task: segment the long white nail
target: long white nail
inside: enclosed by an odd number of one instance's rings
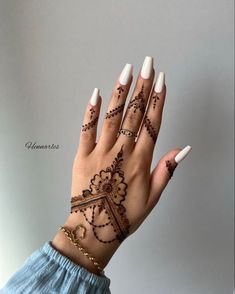
[[[130,80],[131,77],[133,72],[133,66],[130,64],[126,64],[123,69],[120,75],[119,80],[120,84],[125,85],[127,85]]]
[[[161,93],[165,84],[165,76],[164,72],[160,72],[158,75],[158,77],[155,85],[154,90],[156,93]]]
[[[188,145],[189,146],[187,146],[177,154],[175,158],[175,162],[178,163],[182,161],[189,153],[191,151],[192,147]]]
[[[146,56],[142,66],[141,73],[141,77],[144,79],[149,79],[151,76],[153,68],[153,58],[149,56]]]
[[[90,99],[90,103],[92,106],[96,106],[97,102],[98,102],[100,90],[97,88],[95,88]]]

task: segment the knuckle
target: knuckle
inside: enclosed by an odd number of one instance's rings
[[[137,175],[141,175],[144,171],[145,172],[147,168],[147,165],[145,161],[143,160],[136,160],[135,164],[133,166],[132,170],[132,174],[135,178]]]
[[[83,131],[82,130],[81,135],[82,140],[86,141],[90,141],[95,140],[96,136],[96,133],[92,131]]]
[[[137,80],[134,91],[137,93],[140,91],[141,91],[143,84],[145,87],[146,81],[147,80],[145,80],[141,77],[140,76]]]
[[[136,85],[135,93],[134,94],[135,96],[139,94],[139,91],[140,93],[144,85],[144,83],[140,80],[139,79]]]
[[[111,118],[113,119],[110,119],[106,120],[106,121],[105,125],[106,129],[111,130],[115,130],[117,128],[118,124],[117,119]]]
[[[133,125],[133,124],[137,119],[136,115],[134,113],[130,112],[129,113],[128,111],[127,116],[126,118],[128,122],[132,125]]]

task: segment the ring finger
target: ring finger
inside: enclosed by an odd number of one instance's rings
[[[136,151],[144,154],[151,160],[154,147],[157,139],[161,124],[162,116],[166,93],[165,78],[165,74],[162,72],[160,72],[157,79],[154,89],[151,94],[149,103],[148,104],[148,108],[146,112],[145,116],[143,120],[141,129],[139,133],[138,139],[135,146]]]
[[[98,145],[105,151],[110,150],[116,141],[118,132],[122,118],[126,100],[132,80],[132,76],[133,66],[130,64],[126,64],[122,71],[122,72],[113,90],[108,108],[103,125],[101,134]]]

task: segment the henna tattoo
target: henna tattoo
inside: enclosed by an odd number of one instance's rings
[[[120,85],[117,89],[118,93],[118,98],[117,96],[118,100],[121,96],[121,93],[125,91],[124,90]]]
[[[92,128],[96,125],[98,121],[98,117],[95,118],[95,119],[91,121],[86,124],[82,125],[82,131],[84,132]]]
[[[124,103],[120,105],[106,113],[105,119],[108,119],[115,116],[123,111],[125,104],[126,103]]]
[[[168,160],[164,163],[166,163],[166,167],[168,171],[170,179],[171,178],[172,178],[175,168],[175,166],[173,166],[173,164]]]
[[[152,139],[154,144],[155,144],[155,143],[157,139],[158,134],[154,127],[153,128],[151,120],[147,117],[147,114],[144,119],[144,126],[145,126],[148,133]]]
[[[93,118],[94,113],[95,115],[95,110],[92,106],[89,111],[90,111],[90,120],[94,119]]]
[[[156,105],[158,100],[160,100],[160,97],[156,94],[152,97],[153,101],[153,109],[155,109]]]
[[[94,235],[97,240],[105,244],[114,242],[117,239],[120,243],[126,238],[129,233],[130,225],[126,215],[126,209],[122,203],[124,202],[127,194],[127,185],[124,180],[124,171],[121,169],[123,160],[123,149],[122,147],[110,167],[108,167],[104,170],[102,170],[91,179],[89,189],[83,191],[82,195],[72,197],[71,202],[71,213],[79,211],[83,214],[87,223],[92,226],[92,230]],[[112,228],[112,233],[109,240],[102,237],[102,230],[105,228]]]
[[[144,90],[144,85],[142,85],[141,91],[131,100],[128,106],[128,110],[129,109],[133,107],[134,108],[134,112],[135,114],[138,109],[143,115],[145,112],[145,107]]]

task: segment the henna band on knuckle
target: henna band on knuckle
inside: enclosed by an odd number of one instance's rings
[[[127,129],[120,129],[118,134],[120,135],[120,134],[124,135],[128,137],[132,137],[137,138],[137,133],[135,132],[133,132]]]

